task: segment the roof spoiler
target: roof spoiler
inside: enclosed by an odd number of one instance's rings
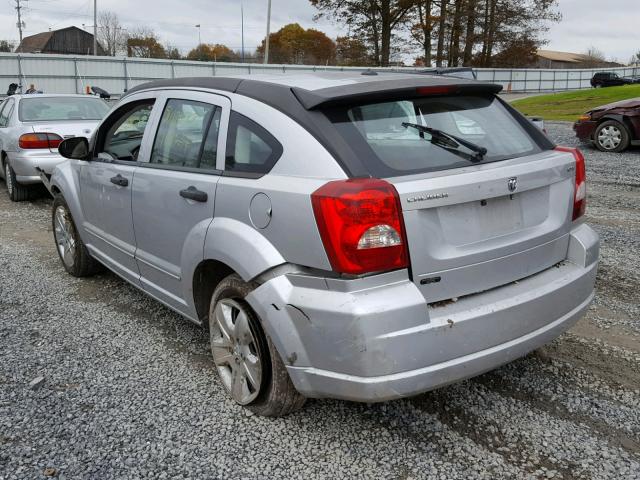
[[[313,91],[295,87],[291,88],[293,93],[306,110],[312,110],[324,107],[333,107],[347,104],[370,103],[425,97],[425,96],[471,94],[498,94],[503,88],[500,84],[471,82],[459,83],[454,79],[450,82],[425,82],[417,78],[396,82],[376,82],[356,83],[338,87],[332,87]]]

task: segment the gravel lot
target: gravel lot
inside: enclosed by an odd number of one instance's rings
[[[0,183],[0,479],[46,478],[326,478],[557,478],[640,479],[640,149],[624,154],[604,154],[586,148],[589,181],[588,220],[602,235],[603,245],[597,299],[586,317],[573,330],[542,350],[489,374],[411,399],[371,406],[337,401],[309,401],[304,411],[276,421],[248,415],[228,400],[216,378],[208,352],[208,339],[199,329],[108,273],[92,279],[76,280],[65,273],[54,250],[49,223],[50,199],[12,205]],[[550,134],[563,144],[576,144],[568,124],[549,124]]]

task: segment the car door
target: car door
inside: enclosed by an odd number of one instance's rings
[[[182,313],[193,318],[196,313],[189,311],[186,291],[190,291],[193,279],[184,277],[185,266],[197,264],[202,260],[206,232],[213,218],[216,189],[224,159],[227,123],[231,104],[227,98],[209,93],[177,91],[167,91],[158,100],[159,110],[155,137],[150,144],[150,156],[139,164],[133,183],[133,220],[137,245],[136,258],[143,288],[150,294]]]
[[[132,183],[139,159],[147,157],[150,139],[147,134],[149,124],[153,119],[154,107],[157,94],[140,95],[133,96],[104,120],[94,138],[92,160],[83,164],[80,170],[80,193],[84,217],[82,226],[87,233],[87,247],[94,256],[116,273],[132,283],[139,285],[139,273],[135,257],[136,244],[133,227],[132,210]]]

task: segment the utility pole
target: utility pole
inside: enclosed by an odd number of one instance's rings
[[[94,31],[93,48],[93,52],[94,56],[98,56],[97,41],[98,30],[97,21],[97,0],[94,0]]]
[[[243,3],[241,0],[241,36],[242,54],[241,52],[242,63],[246,62],[245,61],[245,54],[244,33],[244,18],[243,7]]]
[[[22,20],[21,11],[23,7],[21,5],[21,0],[15,0],[16,6],[15,8],[17,12],[17,19],[18,17],[17,26],[19,31],[19,35],[20,43],[22,43],[23,37],[23,30],[26,26],[24,22]]]
[[[265,51],[264,64],[268,64],[269,62],[269,52],[270,32],[271,10],[271,0],[268,0],[267,24],[267,28],[265,44]]]

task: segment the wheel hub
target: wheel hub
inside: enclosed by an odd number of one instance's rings
[[[54,235],[59,253],[66,266],[72,267],[75,259],[75,255],[76,245],[73,233],[73,226],[64,207],[58,206],[55,211],[54,218]]]
[[[237,403],[245,405],[253,401],[259,395],[262,378],[262,368],[259,344],[250,326],[249,313],[243,305],[231,299],[224,299],[219,301],[214,309],[210,333],[211,346],[214,362],[220,375],[223,385]]]
[[[617,148],[620,144],[622,140],[622,133],[618,127],[612,126],[607,126],[600,131],[598,135],[598,141],[603,148],[610,150]]]

